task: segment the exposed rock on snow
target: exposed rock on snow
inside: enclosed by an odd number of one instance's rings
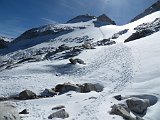
[[[151,106],[150,105],[149,100],[145,99],[141,99],[134,97],[135,98],[131,98],[127,100],[126,101],[127,104],[129,109],[134,112],[138,114],[144,114],[145,111],[146,113],[147,107]]]
[[[119,31],[119,32],[114,34],[111,38],[112,39],[117,39],[119,36],[124,34],[127,33],[129,29],[124,29],[126,30]]]
[[[0,120],[21,120],[17,109],[12,105],[9,103],[0,103]]]
[[[144,23],[140,25],[133,29],[137,31],[130,36],[130,37],[125,40],[125,42],[127,42],[135,40],[140,38],[145,37],[159,31],[160,29],[160,18],[156,18],[153,22],[149,23]]]
[[[58,111],[53,113],[47,117],[49,118],[47,119],[60,118],[64,119],[69,117],[69,114],[64,110],[66,109],[62,109]]]
[[[62,105],[58,105],[60,106],[53,107],[52,110],[58,110],[66,107]]]
[[[31,99],[35,99],[37,96],[35,93],[29,90],[26,90],[22,91],[20,94],[19,92],[19,96],[18,99],[23,100]]]
[[[51,89],[46,89],[41,93],[41,97],[52,97],[58,94],[53,90]]]
[[[82,60],[78,58],[72,59],[74,58],[70,58],[69,60],[71,64],[76,64],[77,63],[85,65],[86,63]]]
[[[113,114],[121,116],[125,119],[130,120],[135,120],[130,114],[122,105],[118,105],[114,104],[115,105],[111,106],[112,110],[111,109],[110,114]]]
[[[97,84],[87,83],[81,84],[83,85],[78,84],[74,85],[76,84],[67,83],[63,83],[65,84],[59,84],[55,87],[55,91],[58,92],[60,93],[58,94],[63,94],[70,91],[74,91],[82,93],[85,93],[93,91],[99,92],[103,91],[103,89],[104,87],[98,83]]]
[[[83,93],[85,93],[93,91],[99,92],[103,91],[103,88],[105,88],[101,85],[97,83],[98,84],[87,83],[82,84],[84,85],[80,85],[81,91]]]
[[[90,42],[84,42],[84,44],[82,44],[82,47],[86,49],[95,49]]]
[[[20,112],[18,113],[21,114],[29,114],[28,110],[26,109],[25,109]]]
[[[59,94],[63,94],[67,92],[72,91],[80,92],[80,88],[76,85],[69,83],[63,83],[65,84],[60,84],[56,85],[55,90],[57,92],[59,92]]]

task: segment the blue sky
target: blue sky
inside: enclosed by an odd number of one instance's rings
[[[56,23],[54,22],[63,23],[76,16],[81,14],[85,14],[89,13],[89,14],[98,16],[104,13],[114,20],[115,20],[117,24],[124,24],[128,22],[135,16],[149,6],[158,0],[0,0],[0,35],[11,37],[16,37],[25,31],[31,28],[36,27],[47,24]]]

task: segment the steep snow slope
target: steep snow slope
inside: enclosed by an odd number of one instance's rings
[[[160,68],[160,55],[159,57],[160,49],[160,39],[159,41],[160,32],[158,32],[144,38],[139,39],[135,41],[127,43],[118,43],[114,45],[110,46],[100,46],[90,50],[85,50],[75,58],[82,58],[86,63],[86,65],[72,65],[67,63],[69,63],[68,59],[60,60],[46,61],[48,60],[31,63],[21,64],[17,67],[11,69],[7,69],[0,72],[0,97],[3,97],[17,94],[23,90],[26,89],[32,90],[38,94],[46,88],[53,88],[59,83],[69,82],[77,84],[78,83],[100,83],[105,87],[103,91],[99,93],[95,92],[86,93],[82,93],[70,92],[66,94],[61,95],[50,98],[46,98],[33,100],[20,101],[16,101],[13,103],[17,106],[20,111],[26,108],[29,109],[30,115],[22,115],[24,120],[48,120],[48,116],[53,112],[52,108],[56,106],[61,104],[66,106],[66,110],[70,116],[65,120],[105,120],[103,119],[112,120],[123,120],[121,117],[109,114],[110,108],[113,104],[120,103],[112,97],[115,95],[120,94],[123,96],[136,95],[140,95],[144,98],[144,94],[149,96],[150,100],[157,103],[150,107],[149,107],[146,114],[143,118],[146,120],[159,120],[160,90],[160,74],[159,76]],[[134,32],[134,28],[141,24],[145,22],[152,22],[155,18],[160,17],[160,12],[156,12],[139,20],[124,26],[115,26],[111,25],[98,28],[89,27],[89,28],[81,30],[76,30],[70,33],[57,37],[53,43],[53,45],[57,46],[64,42],[70,45],[76,45],[81,43],[73,41],[68,42],[67,38],[71,38],[80,37],[87,35],[95,41],[99,40],[103,38],[109,38],[114,34],[120,31],[125,29],[129,29],[129,31],[119,37],[116,41],[124,42],[122,41],[129,36]],[[48,43],[42,43],[31,48],[37,48],[44,47]],[[150,95],[155,95],[159,100],[157,101]]]

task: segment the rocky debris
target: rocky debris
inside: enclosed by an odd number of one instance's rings
[[[111,108],[110,114],[118,115],[123,117],[124,119],[129,120],[135,120],[133,119],[132,118],[132,117],[128,111],[121,105],[117,104],[119,105],[113,104],[115,105],[111,106],[112,110]]]
[[[98,83],[97,84],[87,83],[82,84],[84,85],[79,85],[82,93],[85,93],[93,91],[99,92],[103,91],[103,89],[104,87]]]
[[[99,92],[103,91],[103,89],[104,87],[98,83],[94,84],[90,83],[85,83],[81,85],[82,84],[75,84],[77,85],[69,83],[65,83],[63,84],[59,84],[55,87],[55,91],[58,92],[60,93],[58,94],[63,94],[69,92],[69,91],[73,91],[83,93],[85,93],[93,91]]]
[[[58,94],[52,89],[46,89],[41,93],[41,97],[52,97]]]
[[[81,15],[77,16],[74,18],[66,22],[68,23],[72,23],[85,22],[89,21],[93,19],[96,19],[96,17],[88,14],[84,15]]]
[[[109,37],[108,39],[104,39],[96,42],[92,44],[95,46],[103,46],[116,44],[116,42],[112,40],[111,41]]]
[[[132,22],[135,21],[148,15],[155,12],[160,10],[160,1],[158,0],[158,1],[149,7],[150,8],[145,9],[145,11],[138,15],[130,21]]]
[[[78,58],[72,59],[74,58],[70,58],[69,60],[71,64],[76,64],[77,63],[85,65],[86,63],[82,60]]]
[[[67,50],[71,49],[69,48],[71,47],[64,45],[66,44],[63,44],[59,46],[57,50],[57,52],[61,52]]]
[[[29,114],[28,110],[26,109],[25,109],[20,112],[18,113],[21,114]]]
[[[141,118],[142,117],[136,116],[135,118],[130,115],[130,111],[126,105],[124,104],[117,104],[119,105],[115,104],[112,106],[111,105],[112,110],[111,108],[110,114],[117,115],[121,116],[122,117],[126,120],[145,120]]]
[[[127,33],[129,29],[124,29],[126,30],[119,31],[119,32],[114,34],[111,38],[112,39],[117,39],[119,36],[124,34]]]
[[[35,99],[37,98],[37,95],[33,92],[29,90],[26,90],[22,91],[20,94],[19,92],[19,96],[18,99],[22,100]]]
[[[55,107],[53,107],[52,110],[59,110],[63,108],[65,108],[65,106],[61,105]]]
[[[69,117],[69,114],[64,110],[66,109],[62,109],[58,111],[53,113],[47,117],[49,118],[47,119],[60,118],[64,119]]]
[[[60,94],[62,94],[66,93],[70,91],[73,91],[80,92],[80,88],[76,85],[69,83],[63,83],[65,84],[60,84],[56,85],[55,90],[57,92]]]
[[[122,96],[121,95],[118,95],[114,96],[115,99],[119,101],[123,100],[122,99]]]
[[[89,42],[84,42],[84,44],[82,44],[82,47],[86,49],[95,49],[91,43]]]
[[[156,18],[153,22],[148,23],[144,23],[140,25],[133,29],[137,31],[130,36],[130,37],[125,40],[125,42],[127,42],[142,38],[152,34],[159,31],[160,29],[160,18]]]
[[[127,100],[126,101],[127,104],[129,109],[134,112],[138,114],[144,114],[145,111],[146,113],[147,107],[151,106],[150,105],[149,100],[145,99],[141,99],[134,97],[135,98],[131,98]]]
[[[12,105],[9,103],[0,103],[0,120],[21,120],[17,109]]]

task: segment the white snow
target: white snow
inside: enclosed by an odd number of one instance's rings
[[[158,102],[154,105],[148,108],[147,113],[143,118],[146,120],[159,120],[160,104],[160,61],[160,55],[159,57],[160,49],[160,32],[155,33],[149,36],[127,43],[121,43],[129,36],[134,32],[133,28],[144,22],[152,22],[155,18],[160,17],[160,12],[156,12],[141,19],[127,25],[121,26],[115,26],[111,25],[98,28],[90,27],[86,29],[82,30],[77,30],[67,34],[57,37],[53,45],[57,46],[62,43],[64,39],[69,38],[81,37],[87,35],[94,39],[94,41],[98,41],[104,37],[109,38],[115,33],[125,29],[130,29],[127,33],[119,37],[116,41],[121,42],[111,46],[100,46],[95,48],[97,49],[83,51],[80,55],[76,56],[76,58],[82,58],[86,63],[86,65],[70,65],[68,60],[64,60],[44,61],[24,64],[9,70],[5,70],[0,73],[0,97],[4,97],[12,95],[17,94],[23,90],[28,89],[33,91],[38,94],[46,88],[54,88],[57,84],[61,83],[70,82],[75,84],[80,83],[100,83],[105,87],[103,91],[99,93],[93,91],[89,93],[77,93],[72,91],[68,93],[50,98],[37,99],[35,100],[17,101],[13,102],[17,107],[19,111],[27,108],[31,114],[27,115],[22,115],[24,120],[48,120],[48,116],[55,111],[51,110],[54,106],[61,105],[65,105],[65,109],[69,114],[69,118],[66,118],[66,120],[105,120],[103,119],[112,120],[123,120],[123,118],[118,116],[109,114],[110,108],[113,104],[120,103],[112,97],[115,95],[120,94],[123,96],[134,95],[144,95],[144,94],[157,96]],[[41,44],[33,47],[39,48],[46,44]],[[72,46],[74,44],[69,42],[68,45]],[[96,97],[96,99],[88,99],[91,97]],[[59,40],[61,37],[63,40],[59,42]]]

